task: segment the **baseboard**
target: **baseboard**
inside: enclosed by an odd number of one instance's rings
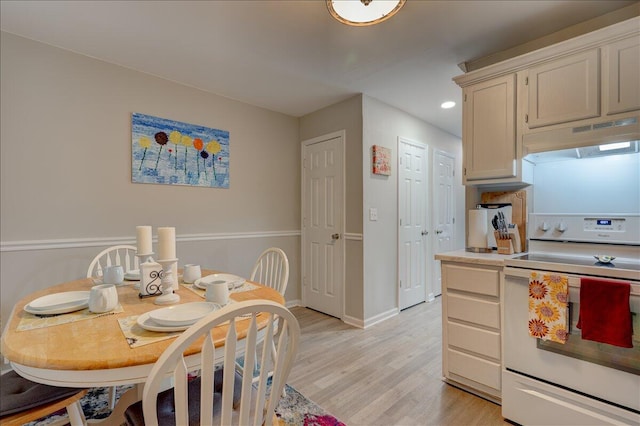
[[[293,307],[303,306],[302,303],[302,301],[298,299],[293,299],[295,300],[289,300],[285,302],[285,306],[289,309]]]
[[[349,325],[360,328],[365,329],[374,325],[378,323],[386,320],[394,316],[398,315],[399,311],[396,307],[387,311],[377,315],[371,318],[364,320],[349,316],[345,315],[342,321]]]
[[[10,252],[36,250],[59,249],[94,247],[109,246],[123,244],[135,245],[136,242],[134,237],[104,237],[102,238],[85,238],[63,239],[39,240],[28,240],[22,241],[0,242],[0,252]],[[301,237],[301,230],[284,231],[270,231],[245,233],[241,232],[235,233],[213,233],[191,234],[176,235],[176,242],[227,240],[258,238],[289,237]]]

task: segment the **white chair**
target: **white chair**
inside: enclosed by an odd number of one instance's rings
[[[288,282],[289,272],[289,264],[288,259],[284,251],[278,248],[273,247],[264,250],[257,260],[253,268],[251,275],[250,280],[275,289],[284,296]]]
[[[87,273],[87,278],[97,278],[102,277],[102,269],[107,266],[118,265],[122,265],[125,273],[139,268],[139,263],[138,259],[135,255],[137,250],[136,246],[128,245],[117,245],[108,248],[97,254],[90,264]]]
[[[129,407],[125,413],[128,423],[134,425],[140,424],[140,410],[146,426],[170,424],[183,425],[192,424],[211,425],[216,424],[271,425],[286,380],[291,370],[298,346],[300,328],[296,319],[290,311],[278,303],[264,300],[255,300],[230,304],[200,320],[189,328],[166,349],[153,367],[145,384],[141,401]],[[238,379],[234,367],[236,357],[242,352],[251,364],[256,354],[260,353],[262,367],[256,385],[248,374],[240,382],[239,410],[233,410],[234,384]],[[274,367],[269,366],[271,359],[269,351],[273,338],[276,318],[279,322],[280,331],[277,341],[277,356]],[[216,348],[212,331],[217,326],[224,327],[225,333],[224,346]],[[223,352],[222,384],[216,383],[216,358],[220,359],[219,351]],[[185,356],[184,352],[197,341],[203,339],[201,354]],[[200,369],[200,379],[189,381],[189,365]],[[171,378],[174,385],[172,389],[160,392],[167,378]],[[273,369],[271,391],[267,393],[268,370]],[[247,327],[246,335],[237,332],[236,328],[239,323]],[[257,351],[259,342],[264,339],[263,351]],[[193,357],[198,357],[199,361],[194,363]],[[221,388],[221,394],[216,392],[216,388]],[[168,417],[159,417],[158,412]]]

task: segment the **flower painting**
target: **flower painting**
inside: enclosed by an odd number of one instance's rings
[[[387,148],[377,145],[372,145],[372,172],[375,174],[389,176],[391,173],[391,168],[390,164],[391,158],[391,150]]]
[[[137,183],[148,183],[229,188],[229,132],[133,112],[132,119],[132,182]]]

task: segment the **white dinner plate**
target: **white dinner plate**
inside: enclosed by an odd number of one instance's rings
[[[188,326],[193,324],[200,319],[219,308],[216,304],[209,302],[192,302],[188,303],[180,304],[154,310],[149,312],[149,316],[157,325],[171,327]]]
[[[201,289],[206,290],[206,284],[211,283],[215,281],[222,281],[227,282],[229,290],[242,286],[246,281],[244,278],[231,274],[221,273],[217,273],[198,279],[194,282],[194,286]]]
[[[131,270],[127,272],[125,272],[124,277],[125,280],[130,281],[139,281],[140,279],[140,272],[137,268],[136,270]]]
[[[66,313],[86,308],[88,305],[90,291],[71,291],[69,292],[55,293],[38,298],[25,305],[24,310],[30,313],[40,315],[48,315]]]
[[[190,325],[169,327],[167,326],[162,326],[158,324],[149,316],[149,312],[139,315],[136,321],[138,325],[144,329],[149,331],[160,332],[168,332],[183,331],[187,329]]]

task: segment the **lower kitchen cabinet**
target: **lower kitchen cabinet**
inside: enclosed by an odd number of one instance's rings
[[[501,317],[500,288],[501,261],[494,264],[479,264],[475,262],[448,261],[441,257],[442,277],[443,368],[444,381],[498,403],[501,401]]]

